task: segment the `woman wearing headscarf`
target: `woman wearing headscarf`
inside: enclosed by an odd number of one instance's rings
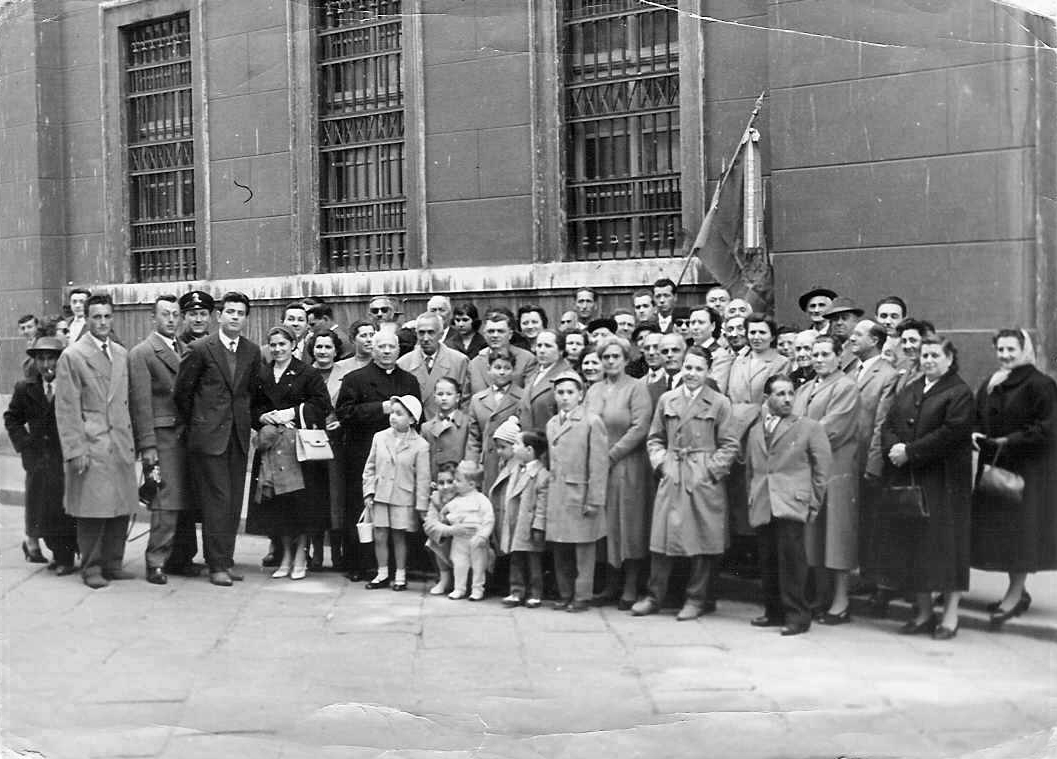
[[[1009,585],[1003,598],[990,607],[992,624],[998,625],[1027,611],[1032,600],[1025,587],[1028,573],[1057,569],[1057,425],[1057,383],[1033,366],[1032,346],[1028,335],[1021,330],[1003,329],[993,339],[999,369],[980,387],[976,397],[976,432],[972,435],[979,452],[979,467],[994,465],[1018,474],[1025,480],[1021,500],[977,487],[972,504],[971,565],[978,569],[1007,572]]]

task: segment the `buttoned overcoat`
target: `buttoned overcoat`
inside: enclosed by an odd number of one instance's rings
[[[546,431],[549,446],[550,476],[548,487],[546,525],[546,541],[572,543],[592,542],[605,536],[605,519],[604,510],[608,472],[608,444],[604,422],[580,405],[568,413],[563,423],[558,415],[548,421]],[[588,515],[583,512],[587,506],[594,507],[593,513]]]

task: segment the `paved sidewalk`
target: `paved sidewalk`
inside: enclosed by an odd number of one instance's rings
[[[11,756],[259,759],[341,757],[525,757],[899,757],[975,756],[979,759],[1055,756],[1057,743],[1048,730],[1057,724],[1057,588],[1051,575],[1032,578],[1033,609],[999,634],[982,630],[980,606],[1001,590],[1001,579],[976,574],[963,629],[951,643],[895,635],[899,620],[865,620],[788,639],[747,625],[759,608],[748,601],[721,601],[718,613],[690,623],[676,623],[671,612],[641,620],[609,608],[576,615],[549,610],[503,609],[495,598],[478,604],[427,596],[420,582],[405,593],[367,590],[329,572],[298,582],[271,579],[253,567],[266,548],[262,539],[239,537],[239,558],[247,579],[226,590],[199,579],[173,578],[162,588],[138,579],[91,592],[74,576],[58,579],[40,566],[25,564],[18,550],[20,510],[0,506],[0,592],[3,598],[1,741]],[[128,565],[142,577],[142,538],[129,545]]]

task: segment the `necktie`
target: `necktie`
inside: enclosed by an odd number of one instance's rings
[[[233,340],[228,343],[229,352],[233,353],[233,354],[237,352],[237,343]]]
[[[53,387],[52,382],[45,382],[44,385],[45,397],[50,403],[53,399]]]
[[[426,360],[427,372],[431,372],[433,367],[435,358],[432,354],[428,356],[426,356]]]
[[[671,390],[673,386],[673,380],[672,375],[668,374],[666,378],[666,383],[668,391],[669,390]]]
[[[776,416],[769,416],[766,421],[766,430],[769,435],[773,434],[773,433],[777,426],[780,421],[780,418]]]
[[[101,350],[106,358],[109,360],[111,359],[108,349],[108,342],[105,341],[101,343]]]

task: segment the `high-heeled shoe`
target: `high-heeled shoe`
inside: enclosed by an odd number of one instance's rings
[[[307,576],[308,568],[306,565],[294,565],[291,570],[289,575],[291,580],[299,580],[303,579]]]
[[[953,639],[957,634],[959,627],[957,624],[953,629],[941,624],[931,633],[934,640],[941,640],[941,641]]]
[[[43,555],[39,547],[31,551],[27,541],[23,540],[21,545],[25,560],[30,563],[48,563],[48,561]]]
[[[817,617],[816,621],[821,624],[829,626],[836,626],[850,623],[852,620],[850,613],[850,603],[843,611],[837,614],[833,614],[828,611]]]
[[[918,622],[913,619],[906,622],[898,631],[900,635],[913,635],[927,633],[931,633],[936,629],[937,623],[937,619],[935,615],[930,615],[927,619],[922,622]]]
[[[1024,613],[1030,606],[1030,596],[1024,594],[1010,610],[1003,611],[1000,606],[991,613],[990,620],[991,625],[995,626],[999,626],[1007,621]]]
[[[1022,613],[1026,612],[1030,607],[1032,600],[1029,591],[1023,590],[1020,600],[1023,605]],[[989,613],[993,613],[999,610],[1001,606],[1001,601],[997,601],[989,604],[985,608]]]
[[[287,564],[282,564],[272,573],[271,577],[274,579],[279,579],[289,577],[291,574],[291,566]]]

